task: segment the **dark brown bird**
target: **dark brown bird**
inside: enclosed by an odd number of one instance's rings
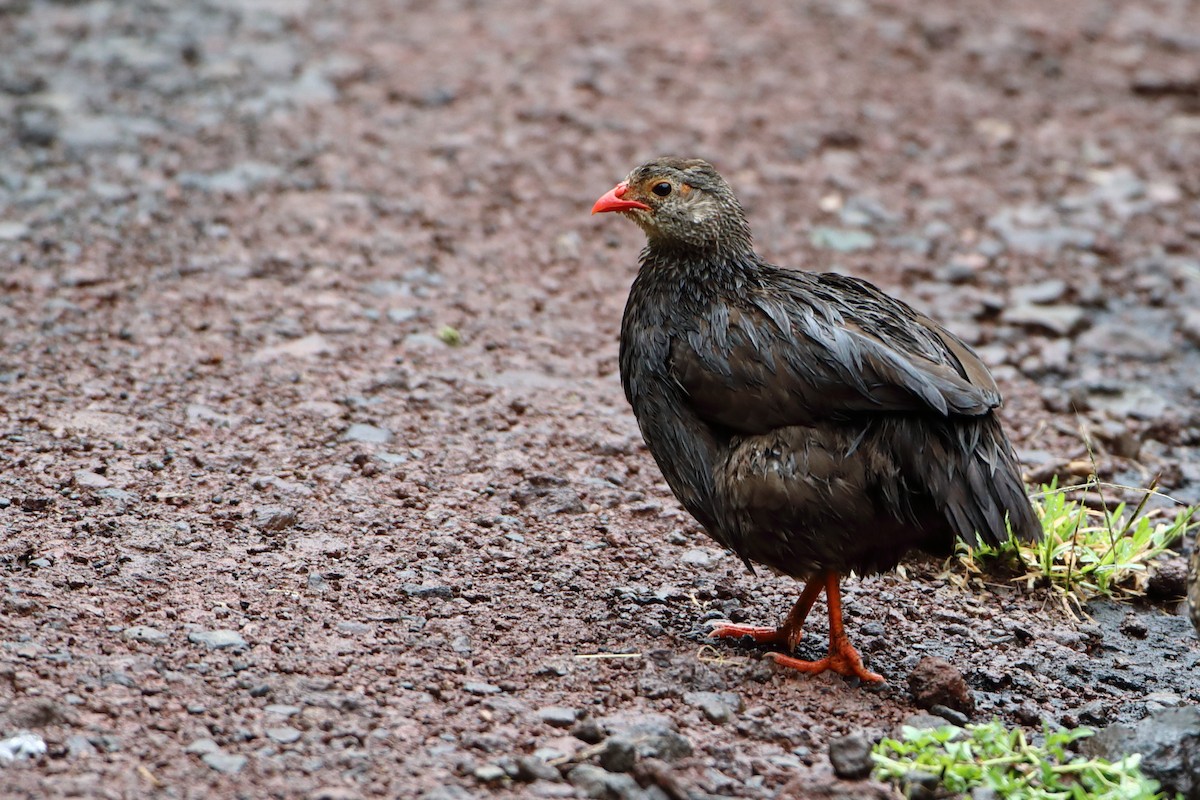
[[[711,634],[781,645],[790,652],[801,639],[801,625],[821,590],[826,591],[830,621],[829,656],[814,663],[772,652],[775,662],[813,674],[828,670],[867,681],[884,680],[866,669],[843,630],[838,579],[847,572],[872,573],[893,568],[910,547],[948,554],[959,536],[970,545],[999,543],[1007,537],[1006,520],[1015,536],[1027,540],[1039,537],[1042,530],[1025,492],[1013,449],[995,413],[1002,401],[994,380],[971,348],[932,320],[861,279],[777,268],[755,254],[745,214],[727,183],[706,161],[663,158],[644,164],[596,202],[592,212],[619,212],[642,227],[648,240],[623,316],[619,373],[645,441],[675,495],[711,536],[751,566],[754,562],[808,582],[793,609],[777,629],[725,624]]]

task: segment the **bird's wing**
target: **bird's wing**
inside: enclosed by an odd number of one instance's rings
[[[874,412],[921,412],[942,415],[983,415],[1000,404],[1001,397],[987,369],[966,344],[929,319],[863,281],[839,276],[773,271],[765,285],[748,290],[737,302],[718,304],[672,342],[670,368],[694,411],[707,421],[742,434],[762,433],[781,426],[806,424]]]

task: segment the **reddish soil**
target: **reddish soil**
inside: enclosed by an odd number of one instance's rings
[[[0,463],[0,738],[27,728],[45,737],[48,756],[0,769],[5,797],[572,797],[591,791],[570,765],[597,760],[592,741],[641,726],[676,729],[691,748],[663,749],[600,789],[615,797],[887,797],[885,787],[833,778],[827,742],[846,732],[888,733],[917,710],[905,680],[922,655],[948,657],[974,692],[977,719],[1098,725],[1200,698],[1190,674],[1200,647],[1176,606],[1096,607],[1092,623],[1071,620],[1040,590],[962,584],[929,560],[845,585],[849,633],[888,683],[877,690],[773,669],[751,648],[704,642],[707,619],[770,623],[785,614],[799,588],[721,553],[674,501],[644,448],[616,376],[617,329],[642,234],[619,219],[587,217],[591,202],[642,160],[666,153],[710,158],[746,204],[762,252],[777,263],[858,274],[912,301],[980,347],[1007,394],[1006,420],[1034,478],[1071,477],[1082,424],[1093,433],[1103,475],[1139,485],[1161,473],[1166,488],[1195,503],[1200,475],[1195,394],[1200,293],[1200,6],[1178,0],[1117,3],[827,1],[746,8],[712,2],[556,3],[58,2],[0,3],[0,205]],[[826,628],[815,619],[800,654],[819,655]]]

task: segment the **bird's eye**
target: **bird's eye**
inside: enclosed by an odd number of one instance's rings
[[[666,182],[659,182],[652,187],[651,191],[656,195],[660,197],[665,197],[670,194],[672,186]]]

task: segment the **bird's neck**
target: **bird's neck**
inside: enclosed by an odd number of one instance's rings
[[[745,284],[763,264],[748,242],[725,246],[708,244],[702,247],[678,242],[658,242],[651,240],[642,253],[639,272],[646,278],[656,282],[661,282],[689,291],[719,290],[724,287],[737,288]]]

